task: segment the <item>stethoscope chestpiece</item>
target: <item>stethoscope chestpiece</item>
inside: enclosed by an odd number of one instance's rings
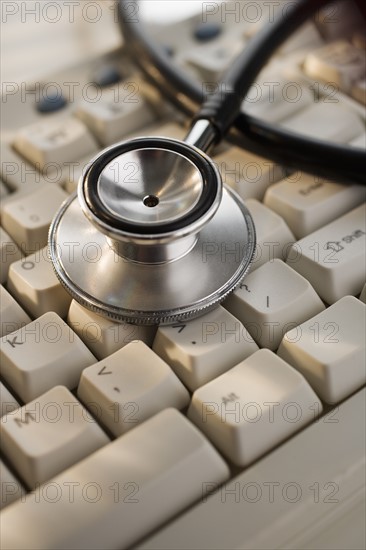
[[[122,142],[103,151],[87,166],[78,186],[78,196],[73,195],[64,203],[51,225],[49,239],[50,255],[58,278],[72,296],[85,307],[115,320],[139,324],[169,323],[190,318],[206,312],[225,298],[237,285],[248,270],[255,251],[255,232],[251,216],[239,198],[231,191],[223,188],[220,173],[209,157],[194,145],[168,138],[146,137]]]

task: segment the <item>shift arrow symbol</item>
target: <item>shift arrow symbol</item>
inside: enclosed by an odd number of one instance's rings
[[[339,243],[341,242],[329,242],[324,246],[325,250],[332,250],[335,252],[339,252],[345,248]]]
[[[104,366],[103,366],[101,370],[98,373],[98,375],[105,375],[112,374],[112,371],[107,371],[106,373],[105,369],[108,367]]]

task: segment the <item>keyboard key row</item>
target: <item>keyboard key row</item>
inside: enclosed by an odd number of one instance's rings
[[[325,402],[335,404],[365,384],[365,304],[353,297],[345,297],[334,305],[288,332],[283,339],[277,356],[267,349],[256,351],[255,344],[249,354],[218,377],[196,389],[189,407],[188,415],[229,460],[240,466],[246,466],[284,439],[316,418],[323,410],[318,394]],[[2,409],[5,414],[2,421],[4,452],[28,487],[36,486],[91,452],[90,446],[106,444],[108,440],[92,419],[91,415],[113,435],[118,436],[141,423],[145,427],[149,417],[168,407],[184,408],[189,402],[188,392],[169,367],[142,342],[134,342],[98,363],[88,358],[90,367],[77,368],[80,378],[78,396],[91,413],[86,412],[66,388],[52,388],[58,382],[54,372],[49,391],[20,409],[15,399],[5,387],[1,388]],[[13,350],[24,344],[15,333],[1,341],[5,368],[4,377],[11,386],[22,359],[18,357],[18,365],[13,363],[11,372],[13,379],[9,376],[9,356],[6,344]],[[197,335],[197,320],[189,322],[185,337],[170,339],[171,358],[166,359],[180,376],[179,370],[174,364],[175,349],[181,354],[191,329]],[[159,328],[156,342],[162,332],[171,329],[177,335],[184,333],[186,325]],[[74,370],[77,362],[75,354],[64,354],[63,371],[72,363]],[[78,422],[69,427],[70,403],[73,411],[78,410]],[[41,374],[49,380],[56,362],[55,358]],[[43,351],[48,357],[58,351],[54,346],[48,350],[43,342]],[[52,412],[37,417],[43,406]],[[215,328],[214,335],[219,327],[210,323],[208,329],[208,335]],[[18,384],[14,383],[17,393],[25,400]],[[50,324],[55,324],[57,315],[53,314]],[[224,325],[232,340],[233,331]],[[73,445],[74,437],[78,437],[78,445]],[[34,452],[35,441],[39,454]],[[68,385],[75,388],[75,382]],[[33,343],[32,354],[36,350]]]
[[[49,548],[98,549],[126,548],[200,498],[216,483],[223,483],[229,476],[229,469],[217,452],[198,430],[175,409],[167,409],[97,451],[40,487],[26,497],[24,502],[18,502],[4,510],[1,517],[3,536],[2,545],[8,549],[29,548],[29,533],[32,532],[32,544],[40,550]],[[55,489],[57,494],[51,506],[49,500]]]

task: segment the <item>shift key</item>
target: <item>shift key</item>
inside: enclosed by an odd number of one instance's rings
[[[287,263],[307,279],[326,303],[332,304],[346,295],[357,295],[361,292],[365,278],[366,249],[365,244],[366,228],[365,203],[348,213],[297,242],[292,246],[287,258]]]

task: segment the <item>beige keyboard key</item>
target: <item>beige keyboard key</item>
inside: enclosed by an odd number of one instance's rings
[[[54,183],[54,175],[53,173],[51,181],[47,169],[47,174],[42,174],[33,166],[27,162],[19,155],[15,152],[11,145],[5,142],[0,142],[0,157],[2,161],[0,166],[1,172],[1,177],[9,189],[16,192],[18,196],[32,192],[37,190],[44,185],[50,183]],[[6,198],[6,201],[14,199],[11,196]]]
[[[334,221],[295,243],[289,252],[287,260],[288,264],[307,279],[322,299],[330,305],[346,295],[357,295],[361,292],[365,277],[365,263],[366,249],[365,244],[366,226],[365,205],[363,204]]]
[[[169,137],[175,139],[184,140],[184,138],[187,133],[187,129],[174,122],[167,122],[169,123],[159,124],[157,123],[146,128],[146,135],[144,131],[144,135],[153,136]],[[128,137],[136,137],[141,136],[141,133],[135,132]]]
[[[86,167],[91,160],[91,156],[87,155],[80,160],[73,163],[70,166],[64,186],[65,191],[70,194],[76,191],[81,176],[84,175]]]
[[[364,385],[366,381],[366,356],[365,351],[366,307],[360,300],[351,296],[346,296],[316,316],[286,334],[278,350],[279,355],[303,374],[319,396],[327,403],[337,403]]]
[[[357,147],[365,150],[366,153],[366,132],[363,133],[353,140],[348,144],[354,147]]]
[[[269,73],[267,72],[255,82],[249,91],[246,99],[242,105],[242,111],[252,116],[264,119],[266,122],[277,123],[297,113],[313,103],[313,96],[309,88],[301,85],[297,82],[293,80],[288,80],[281,78],[277,72]]]
[[[278,348],[283,337],[287,331],[320,312],[324,310],[325,306],[308,281],[280,260],[276,259],[272,262],[268,262],[248,275],[238,289],[225,300],[224,305],[229,311],[243,323],[259,346],[268,348],[274,351]]]
[[[14,502],[19,499],[25,495],[25,490],[21,484],[10,471],[1,459],[0,462],[0,489],[1,493],[0,502],[0,509],[2,509],[6,506]]]
[[[308,76],[316,80],[320,80],[332,83],[345,92],[349,92],[353,82],[365,76],[365,65],[366,61],[365,52],[344,40],[341,40],[328,44],[308,54],[304,63],[304,70]]]
[[[227,40],[223,40],[199,47],[199,46],[192,49],[183,54],[181,60],[184,64],[197,70],[203,79],[208,80],[212,88],[212,83],[219,81],[221,75],[231,64],[233,60],[240,52],[244,46],[244,42],[237,39],[235,40],[231,39]]]
[[[254,198],[261,201],[268,186],[282,179],[285,175],[284,170],[280,165],[275,164],[267,159],[261,157],[239,149],[232,146],[229,150],[217,155],[213,159],[221,174],[224,183],[233,188],[239,194],[242,199]]]
[[[61,386],[57,386],[16,411],[1,418],[1,431],[2,449],[4,454],[27,486],[32,489],[84,458],[109,442],[108,437],[67,388]]]
[[[351,89],[351,93],[352,97],[361,103],[361,104],[366,105],[366,79],[364,76],[364,78],[357,80],[353,85]]]
[[[292,117],[288,118],[279,124],[291,131],[302,135],[324,140],[334,141],[340,143],[347,143],[361,134],[365,131],[364,123],[361,118],[352,110],[346,108],[338,103],[333,103],[321,101],[308,107]]]
[[[7,282],[9,268],[12,263],[19,260],[22,256],[21,252],[18,247],[14,242],[7,232],[0,227],[0,283],[2,284]]]
[[[5,509],[1,516],[3,547],[9,549],[29,549],[30,541],[33,547],[39,550],[60,549],[70,549],[111,550],[128,547],[202,497],[204,490],[209,484],[222,483],[229,477],[229,469],[217,452],[194,426],[175,409],[166,409],[56,477],[49,483],[60,487],[60,498],[51,505],[47,497],[47,484],[37,490],[35,495],[29,495],[24,502]],[[70,486],[73,490],[74,499],[70,499]]]
[[[152,326],[134,325],[126,323],[117,323],[94,313],[86,309],[73,299],[68,314],[68,323],[85,344],[99,360],[103,359],[120,349],[128,343],[140,340],[151,347],[157,328]]]
[[[322,409],[321,403],[302,375],[269,350],[260,350],[229,371],[199,389],[194,394],[187,416],[194,422],[221,452],[238,466],[246,466],[307,424],[316,418]]]
[[[12,332],[17,330],[31,321],[29,317],[18,303],[6,289],[0,284],[0,311],[1,315],[0,330],[0,337],[4,336]]]
[[[110,145],[121,139],[125,136],[154,121],[156,117],[151,108],[139,92],[139,87],[137,83],[132,81],[126,82],[120,84],[118,88],[108,90],[104,90],[102,96],[99,101],[93,102],[83,100],[79,105],[77,109],[76,114],[86,125],[102,145]]]
[[[49,312],[10,335],[3,337],[0,341],[0,355],[2,363],[2,376],[7,383],[18,395],[26,403],[36,398],[56,385],[64,385],[71,389],[75,388],[78,384],[81,372],[86,367],[96,362],[95,358],[78,337],[55,312]]]
[[[78,396],[84,404],[114,436],[119,436],[164,409],[171,407],[182,409],[188,405],[190,399],[188,391],[179,380],[168,365],[140,340],[127,345],[102,361],[83,370],[78,389]]]
[[[24,259],[13,263],[10,267],[9,273],[8,288],[11,293],[33,317],[39,317],[49,311],[53,311],[63,318],[67,316],[71,301],[71,297],[63,287],[56,276],[51,262],[48,256],[48,249],[46,247],[33,254],[28,256]]]
[[[92,136],[82,122],[74,118],[70,117],[59,120],[49,120],[37,123],[20,130],[16,136],[14,143],[14,149],[41,171],[55,163],[61,168],[64,163],[75,161],[89,154],[91,155],[97,152],[97,145]]]
[[[0,199],[2,200],[9,196],[9,192],[8,188],[7,188],[2,180],[0,180]]]
[[[166,137],[181,140],[183,141],[188,131],[187,128],[184,127],[175,122],[167,122],[165,123],[157,122],[150,125],[139,130],[134,131],[126,136],[126,139],[132,139],[137,137],[148,136],[155,136]]]
[[[364,303],[366,303],[366,282],[363,287],[362,291],[359,297],[360,300]]]
[[[226,371],[243,359],[259,349],[242,323],[219,305],[216,309],[196,319],[185,322],[176,323],[170,326],[163,326],[159,327],[154,341],[153,350],[169,364],[177,375],[189,389],[193,391],[207,382]]]
[[[16,409],[20,406],[13,395],[12,395],[4,385],[4,384],[0,382],[0,417],[7,414]]]
[[[297,238],[301,238],[316,230],[361,204],[366,198],[365,187],[360,185],[343,185],[321,179],[309,174],[299,172],[292,175],[288,178],[268,188],[264,200],[265,205],[282,216],[293,233]]]
[[[49,226],[54,216],[62,203],[68,196],[63,190],[56,186],[52,185],[48,185],[42,187],[30,194],[24,195],[5,204],[2,211],[2,224],[4,228],[18,245],[28,254],[44,247],[47,243],[48,232]]]
[[[266,206],[254,199],[249,199],[244,202],[253,217],[256,231],[257,244],[256,251],[251,269],[253,270],[259,267],[268,261],[272,261],[276,258],[285,260],[292,245],[296,240],[283,218],[271,210]]]

